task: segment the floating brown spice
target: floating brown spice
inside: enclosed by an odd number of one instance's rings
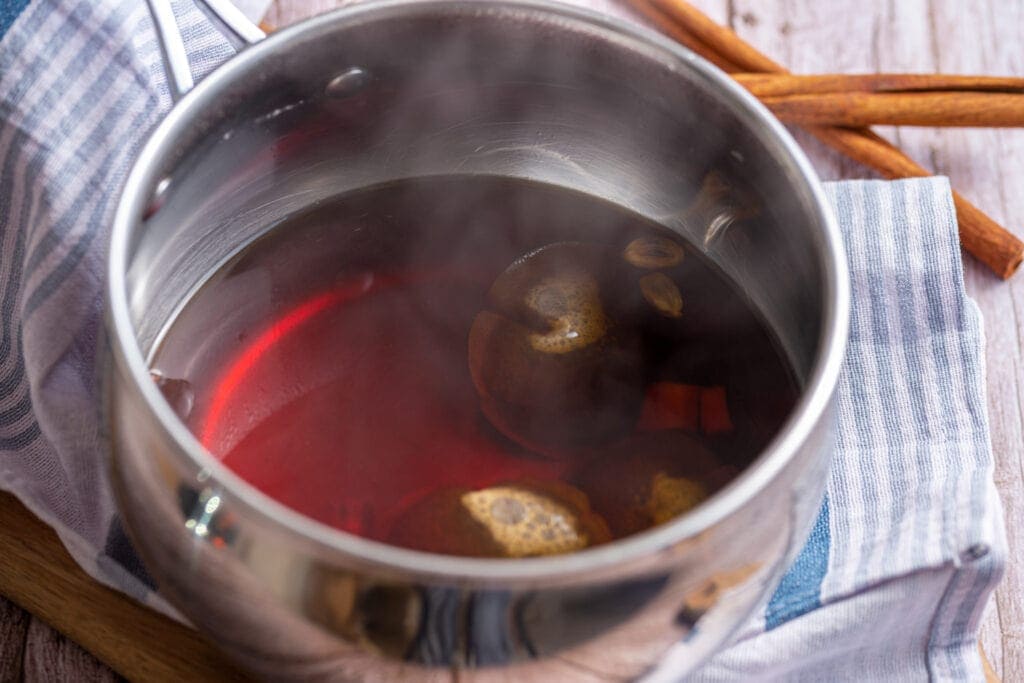
[[[647,386],[643,407],[637,426],[639,431],[646,432],[675,429],[712,436],[724,434],[732,431],[734,427],[730,413],[726,388],[722,386],[705,387],[668,381],[658,381]]]
[[[543,247],[517,260],[496,279],[487,296],[487,307],[476,316],[469,332],[468,365],[486,417],[503,434],[527,447],[541,452],[600,444],[629,433],[639,413],[643,392],[640,359],[635,339],[612,318],[606,301],[610,287],[599,280],[605,271],[606,247],[581,243],[560,243]]]
[[[660,269],[673,267],[682,262],[685,252],[682,245],[666,237],[655,235],[638,237],[630,242],[623,251],[623,257],[626,262],[635,267],[643,269]]]
[[[575,483],[588,497],[595,512],[607,520],[615,537],[621,537],[642,531],[654,525],[663,523],[693,508],[722,485],[715,473],[722,468],[715,455],[696,438],[675,431],[634,435],[604,450],[601,455],[582,469]]]
[[[656,526],[667,522],[695,507],[707,497],[707,490],[701,483],[685,477],[673,477],[658,471],[651,480],[646,509],[651,521]]]
[[[585,495],[566,485],[558,485],[558,492],[549,484],[547,492],[540,486],[504,485],[467,493],[461,496],[461,503],[475,521],[484,527],[506,557],[523,557],[559,554],[580,550],[592,544],[609,540],[610,535],[603,521],[591,512]]]
[[[681,217],[681,221],[691,230],[702,234],[702,244],[705,249],[711,248],[717,239],[725,233],[734,223],[756,217],[761,211],[761,203],[748,189],[738,186],[723,171],[711,170],[704,176],[698,193]]]
[[[576,488],[557,482],[511,482],[477,490],[447,489],[432,495],[410,508],[396,523],[391,542],[402,546],[464,556],[517,558],[561,554],[576,551],[611,540],[606,522],[591,510],[587,497]]]
[[[700,422],[700,393],[702,388],[698,386],[666,381],[652,383],[647,387],[643,406],[637,427],[641,431],[655,431],[673,429],[679,429],[697,433]]]
[[[664,273],[657,272],[647,274],[640,278],[638,283],[644,299],[663,316],[670,318],[677,318],[682,315],[683,303],[682,296],[676,284]]]

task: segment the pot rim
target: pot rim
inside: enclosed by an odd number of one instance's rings
[[[840,233],[814,169],[789,132],[757,99],[706,60],[656,32],[587,9],[541,0],[388,0],[343,8],[304,21],[274,33],[228,60],[185,95],[153,130],[128,175],[120,197],[112,228],[107,262],[106,319],[113,358],[133,397],[148,406],[165,438],[208,479],[230,493],[229,504],[282,531],[313,543],[319,554],[410,575],[489,584],[521,581],[572,580],[642,567],[645,560],[694,537],[736,512],[765,489],[795,456],[820,421],[827,418],[845,352],[848,331],[849,291],[847,267]],[[824,295],[822,330],[813,367],[797,405],[774,438],[751,465],[709,500],[673,521],[612,543],[565,555],[523,559],[484,559],[449,556],[400,548],[354,535],[311,519],[264,494],[223,465],[198,440],[174,412],[151,379],[131,321],[126,283],[131,237],[141,219],[162,162],[174,148],[174,139],[240,75],[298,40],[330,34],[334,24],[430,13],[536,13],[595,29],[649,50],[656,50],[688,70],[721,96],[748,128],[765,132],[757,137],[793,170],[791,182],[803,185],[821,227],[814,247],[822,266]]]

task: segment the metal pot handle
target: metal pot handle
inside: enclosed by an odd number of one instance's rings
[[[173,101],[177,101],[193,88],[194,82],[186,49],[171,4],[171,0],[147,0],[156,31]],[[199,0],[198,4],[204,11],[218,30],[238,47],[253,44],[265,38],[265,33],[251,21],[228,0]]]

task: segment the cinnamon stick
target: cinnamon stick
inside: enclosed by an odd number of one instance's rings
[[[1003,279],[1009,278],[1018,268],[1024,258],[1024,243],[1000,226],[954,189],[953,198],[960,230],[959,234],[962,247]],[[851,129],[836,127],[809,127],[808,131],[824,142],[847,156],[875,169],[888,178],[925,177],[933,174],[902,153],[888,141],[868,130]]]
[[[632,7],[651,21],[665,35],[672,38],[724,71],[731,74],[743,70],[739,66],[721,55],[695,36],[682,28],[655,6],[644,0],[632,2]]]
[[[1024,127],[1024,95],[1020,94],[939,91],[935,92],[886,93],[855,92],[789,95],[785,96],[759,96],[762,101],[780,119],[789,123],[854,127],[877,125],[988,127]]]
[[[788,70],[744,41],[733,30],[719,24],[698,9],[683,0],[636,0],[635,5],[650,4],[655,11],[652,16],[660,18],[659,27],[670,25],[679,31],[691,34],[708,50],[736,66],[740,71],[755,73],[788,74]],[[706,58],[706,53],[697,52]]]
[[[745,72],[787,73],[784,68],[745,42],[731,30],[718,24],[683,0],[631,0],[664,31],[670,27],[673,33],[689,33],[694,37],[692,50],[706,57],[713,55]],[[1024,259],[1024,243],[954,191],[953,196],[958,218],[961,244],[965,249],[1004,280],[1012,275]],[[865,128],[810,127],[810,131],[822,141],[862,164],[876,169],[889,178],[932,175],[895,147]]]
[[[927,74],[832,74],[810,75],[757,73],[734,73],[732,77],[758,98],[794,95],[858,92],[893,93],[926,92],[953,92],[1024,93],[1024,78],[965,75]]]

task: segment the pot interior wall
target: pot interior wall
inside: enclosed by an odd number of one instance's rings
[[[791,160],[769,129],[749,127],[752,118],[668,50],[650,46],[618,31],[524,10],[473,5],[442,15],[430,9],[370,22],[357,13],[342,26],[323,20],[318,30],[272,36],[262,59],[241,59],[230,74],[220,73],[193,95],[185,116],[177,119],[165,144],[164,168],[153,174],[154,203],[133,237],[128,294],[141,348],[149,353],[177,309],[217,266],[251,241],[296,212],[345,192],[394,179],[429,175],[480,174],[527,178],[588,193],[624,206],[680,232],[696,245],[703,245],[707,224],[686,213],[708,172],[716,170],[729,179],[736,194],[752,197],[761,208],[759,216],[733,225],[711,243],[706,253],[744,289],[775,331],[801,380],[807,378],[817,354],[826,290],[819,246],[823,240],[813,198]]]

